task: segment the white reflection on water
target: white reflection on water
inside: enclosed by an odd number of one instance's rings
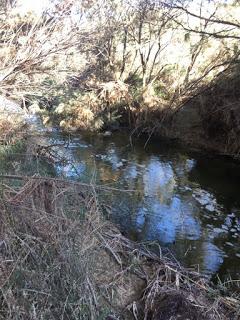
[[[145,201],[145,208],[140,208],[136,214],[136,222],[138,230],[144,232],[144,237],[149,240],[153,240],[156,239],[165,244],[173,243],[177,238],[186,238],[192,240],[200,239],[199,238],[201,235],[201,227],[198,220],[192,215],[191,208],[187,204],[183,203],[178,197],[174,196],[169,204],[163,204],[156,199],[155,200]]]
[[[173,171],[171,165],[167,163],[161,163],[157,158],[153,157],[148,164],[145,169],[143,175],[143,184],[144,192],[145,196],[153,196],[158,195],[163,203],[173,195],[174,188],[176,184]]]
[[[217,247],[217,246],[210,242],[204,242],[202,247],[203,253],[203,269],[211,273],[214,273],[218,271],[219,267],[223,262],[224,252]]]
[[[137,154],[122,154],[114,144],[103,146],[100,154],[94,151],[94,145],[88,147],[75,139],[69,149],[64,151],[67,158],[71,160],[71,164],[60,165],[56,167],[58,173],[70,178],[79,178],[94,169],[98,170],[101,181],[122,183],[128,189],[136,189],[138,194],[131,194],[127,193],[112,199],[112,204],[117,220],[125,229],[130,228],[137,234],[137,239],[148,240],[158,240],[162,244],[168,245],[172,244],[180,254],[185,255],[190,245],[192,247],[190,255],[196,254],[194,258],[190,256],[188,262],[200,264],[201,269],[211,273],[217,272],[223,261],[224,251],[217,241],[224,235],[228,234],[228,229],[235,227],[232,221],[233,217],[224,217],[222,222],[218,213],[222,213],[223,207],[219,205],[214,195],[203,188],[197,182],[191,183],[188,178],[189,173],[195,166],[196,160],[179,157],[167,159],[154,155],[137,158]],[[215,221],[202,222],[203,215]],[[75,151],[78,147],[80,151],[77,155]],[[234,237],[237,229],[233,233]]]
[[[187,159],[185,164],[181,162],[181,170],[173,169],[172,164],[168,162],[162,162],[158,157],[152,157],[140,168],[133,164],[129,164],[124,171],[124,176],[129,186],[142,185],[143,192],[142,197],[142,202],[138,204],[138,208],[135,213],[135,226],[136,230],[144,240],[157,240],[164,244],[173,244],[179,239],[192,241],[201,240],[202,244],[199,249],[198,255],[200,260],[198,262],[206,272],[216,272],[219,268],[223,261],[224,252],[211,242],[219,235],[215,233],[213,238],[213,233],[208,234],[204,231],[199,218],[200,210],[201,206],[205,206],[208,210],[211,204],[212,211],[219,212],[220,208],[215,198],[207,191],[197,188],[192,192],[192,188],[186,186],[185,192],[187,196],[180,195],[178,192],[178,181],[179,175],[186,175],[193,168],[195,161]]]

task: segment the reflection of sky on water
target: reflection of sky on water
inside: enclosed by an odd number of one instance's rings
[[[130,179],[128,180],[133,180],[137,178],[138,173],[137,166],[134,164],[130,164],[132,165],[129,165],[126,169],[123,174],[125,179],[127,180]]]
[[[112,192],[105,201],[113,206],[112,219],[121,225],[123,231],[134,239],[141,240],[156,240],[172,249],[179,260],[189,266],[199,263],[200,269],[212,273],[219,271],[226,276],[229,271],[235,276],[239,273],[240,251],[240,210],[239,191],[240,171],[239,167],[231,164],[225,159],[221,162],[213,157],[206,160],[205,156],[189,154],[183,150],[176,149],[173,145],[165,146],[159,140],[155,143],[151,139],[145,151],[143,140],[140,139],[130,147],[128,134],[114,134],[107,139],[97,135],[86,137],[61,135],[58,131],[45,129],[40,120],[33,117],[28,119],[33,129],[43,133],[42,137],[36,136],[37,143],[41,145],[58,144],[63,146],[55,147],[54,152],[60,157],[64,157],[65,161],[38,171],[43,161],[31,160],[31,169],[28,156],[21,160],[16,156],[9,161],[1,161],[1,172],[9,173],[16,173],[17,168],[26,168],[27,174],[42,173],[52,175],[58,175],[71,179],[78,179],[85,182],[94,181],[99,184],[105,183],[116,188],[137,190],[133,193],[126,193]]]
[[[158,239],[161,243],[168,244],[174,242],[176,239],[176,237],[180,237],[189,239],[194,240],[198,239],[201,235],[201,227],[198,220],[192,216],[192,212],[185,203],[184,205],[178,197],[174,196],[169,204],[163,204],[156,199],[151,200],[145,204],[145,207],[138,210],[136,214],[136,220],[137,230],[140,232],[144,232],[144,238],[148,240],[153,240]]]
[[[196,161],[192,159],[185,159],[185,161],[179,163],[178,161],[178,163],[176,167],[175,168],[175,172],[179,175],[177,176],[182,176],[186,175],[186,173],[192,170],[194,166]]]
[[[204,254],[203,257],[203,269],[211,273],[214,273],[218,271],[219,267],[223,262],[223,260],[224,252],[217,247],[217,246],[210,242],[204,242],[203,245],[202,250]]]
[[[66,178],[74,178],[81,177],[81,174],[85,171],[86,165],[83,163],[68,163],[66,164],[57,164],[56,167],[57,174]]]
[[[175,181],[173,171],[171,165],[164,163],[162,163],[155,157],[151,159],[149,163],[146,167],[143,174],[143,184],[144,192],[145,196],[151,196],[158,195],[161,199],[162,203],[168,198],[172,196],[173,190],[175,185]]]
[[[162,243],[166,244],[174,242],[177,236],[194,240],[199,238],[201,235],[201,227],[197,218],[193,216],[193,209],[191,205],[185,202],[176,195],[175,186],[176,188],[176,179],[171,164],[162,162],[156,157],[150,157],[148,164],[142,169],[141,176],[142,185],[144,196],[143,203],[143,207],[139,207],[136,211],[136,227],[138,232],[144,233],[144,238],[150,240],[158,239]],[[131,165],[130,168],[126,168],[128,181],[137,177],[136,172],[136,168]]]
[[[76,149],[76,145],[75,143],[71,143],[70,147],[66,149],[59,149],[58,147],[58,155],[60,159],[63,159],[63,161],[57,162],[55,166],[56,171],[58,175],[66,178],[70,178],[74,179],[76,178],[80,178],[86,169],[87,165],[86,163],[77,159],[74,153],[75,147]]]
[[[224,206],[219,204],[213,193],[203,188],[197,181],[190,182],[189,175],[196,165],[197,161],[180,155],[179,157],[151,155],[134,153],[130,149],[128,153],[121,154],[121,150],[113,143],[102,142],[102,146],[94,146],[94,142],[90,145],[75,138],[63,152],[70,163],[56,165],[57,173],[69,178],[82,178],[92,171],[97,170],[99,179],[103,183],[119,185],[138,192],[132,194],[126,193],[112,195],[113,219],[126,230],[133,230],[135,239],[144,240],[158,240],[161,244],[172,246],[178,257],[189,265],[198,264],[201,269],[211,273],[217,272],[225,258],[226,247],[222,239],[228,238],[231,229],[233,238],[239,239],[240,225],[238,229],[236,216],[224,215]],[[236,254],[239,254],[239,249]]]
[[[200,241],[201,245],[196,248],[194,252],[193,258],[188,261],[192,264],[199,264],[201,269],[209,273],[216,273],[223,262],[224,256],[223,246],[217,241],[224,230],[220,225],[221,232],[212,232],[212,230],[208,230],[202,222],[203,216],[213,218],[216,223],[219,219],[218,215],[224,209],[218,203],[213,194],[203,189],[197,183],[191,184],[188,180],[188,174],[194,167],[196,161],[192,159],[181,159],[181,161],[167,161],[155,156],[151,156],[143,161],[130,161],[121,169],[122,173],[120,177],[130,189],[138,189],[142,197],[130,198],[131,204],[130,214],[134,214],[131,220],[132,227],[138,235],[138,238],[144,240],[157,240],[166,245],[173,244],[177,253],[178,249],[178,241],[182,240],[185,244],[184,252],[187,252],[190,245],[196,241]],[[120,155],[111,151],[110,156],[106,161],[110,162],[113,170],[119,170],[118,163],[122,161]]]

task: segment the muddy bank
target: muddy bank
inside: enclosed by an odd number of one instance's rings
[[[170,118],[166,117],[166,121],[159,125],[156,124],[156,135],[172,138],[187,144],[191,147],[215,152],[216,153],[233,157],[239,159],[240,149],[239,137],[240,137],[240,84],[240,79],[238,67],[234,67],[228,69],[217,77],[211,85],[201,88],[201,93],[184,104],[184,106],[170,114]]]
[[[187,145],[193,148],[230,156],[239,159],[240,149],[239,137],[240,133],[240,90],[240,80],[238,68],[233,67],[218,75],[212,82],[195,89],[194,95],[176,100],[174,105],[171,101],[156,100],[153,93],[146,95],[145,90],[137,97],[130,97],[127,84],[112,81],[108,83],[105,95],[101,96],[98,90],[87,92],[80,90],[78,86],[71,88],[72,92],[70,96],[66,94],[56,95],[55,100],[64,101],[59,103],[50,100],[44,103],[36,102],[28,106],[31,111],[40,113],[44,124],[55,126],[66,132],[91,131],[95,133],[103,133],[124,130],[129,130],[129,135],[137,136],[142,133],[148,135],[150,140],[153,136],[161,138],[168,138]],[[109,95],[115,98],[109,101]]]
[[[229,129],[223,127],[221,122],[223,118],[219,111],[218,117],[221,118],[213,120],[209,118],[213,114],[202,114],[201,106],[198,101],[196,104],[187,105],[180,110],[180,111],[173,115],[170,121],[162,127],[160,126],[156,129],[154,135],[156,138],[173,140],[176,144],[187,146],[192,150],[209,152],[213,154],[227,156],[239,160],[240,145],[239,144],[239,133],[234,133],[235,137],[231,132],[237,131],[238,127],[233,123],[238,119],[234,115],[234,120],[229,125]],[[214,116],[217,116],[217,111],[213,112]]]
[[[219,97],[218,91],[213,93],[210,89],[208,92],[195,98],[178,110],[162,110],[160,106],[154,110],[148,110],[148,108],[141,110],[130,110],[122,108],[116,111],[116,116],[117,120],[104,123],[101,119],[102,116],[94,115],[102,124],[99,128],[88,124],[88,120],[79,116],[84,125],[75,122],[76,115],[63,115],[60,121],[56,119],[56,115],[50,111],[45,114],[45,111],[40,114],[44,123],[50,126],[56,126],[66,133],[82,133],[91,131],[95,134],[99,134],[105,136],[110,136],[116,132],[128,132],[130,139],[139,138],[141,135],[146,136],[146,146],[153,137],[162,140],[166,139],[172,143],[187,146],[193,150],[200,151],[206,151],[215,154],[228,156],[239,160],[240,154],[240,146],[239,141],[240,131],[240,120],[238,115],[240,114],[240,105],[237,100],[224,104],[224,98],[215,99],[215,94]]]

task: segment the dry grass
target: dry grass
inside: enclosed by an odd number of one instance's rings
[[[3,115],[0,114],[0,144],[3,144],[14,143],[18,140],[23,136],[23,132],[25,128],[26,125],[24,121],[20,121],[15,118],[12,116],[7,117],[5,114]]]
[[[30,180],[17,190],[7,187],[4,191],[1,214],[1,267],[2,271],[1,284],[1,319],[76,319],[96,319],[97,303],[91,269],[92,259],[98,250],[98,239],[92,235],[96,224],[101,230],[101,224],[96,213],[97,209],[91,197],[83,198],[78,192],[74,198],[69,190],[64,188],[60,190],[53,182],[47,182],[40,180]],[[82,223],[81,218],[81,210],[82,205],[88,209],[89,215]],[[72,209],[68,216],[62,211],[65,205]],[[69,205],[65,202],[64,193],[68,193]],[[77,197],[81,198],[75,203]]]
[[[96,189],[89,185],[37,177],[29,179],[25,177],[2,177],[1,193],[0,234],[0,319],[148,319],[237,319],[237,309],[239,312],[239,300],[217,296],[200,275],[182,268],[170,258],[152,252],[142,245],[132,242],[121,235],[117,228],[103,218],[97,196]]]

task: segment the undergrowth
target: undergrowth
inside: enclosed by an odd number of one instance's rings
[[[122,236],[116,227],[103,218],[97,196],[99,187],[106,192],[114,192],[109,188],[89,185],[57,179],[35,176],[31,178],[20,176],[2,176],[1,194],[0,233],[0,319],[100,319],[224,319],[236,319],[239,315],[239,301],[237,297],[221,296],[218,291],[210,287],[207,281],[197,273],[183,268],[169,257],[155,254],[142,245],[134,243]]]

